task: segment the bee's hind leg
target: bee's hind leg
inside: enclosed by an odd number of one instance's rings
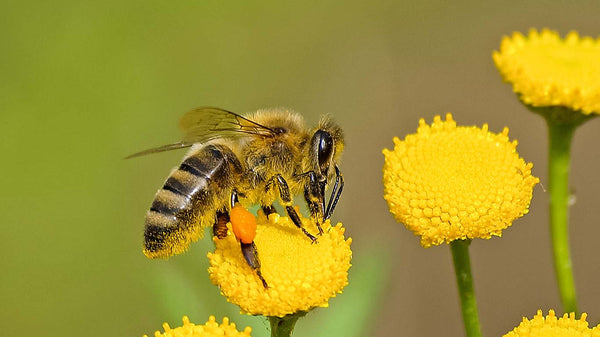
[[[240,242],[241,246],[242,253],[246,261],[250,267],[254,270],[261,281],[265,289],[269,287],[262,275],[260,267],[260,261],[258,257],[258,253],[254,242],[248,244],[246,243]]]
[[[288,185],[284,178],[279,174],[274,175],[267,185],[267,189],[273,182],[277,183],[282,204],[284,206],[289,217],[292,221],[313,243],[317,241],[316,237],[309,233],[303,226],[300,217],[292,205],[292,200]]]
[[[255,244],[253,238],[250,239],[253,240],[249,243],[242,242],[242,238],[238,238],[239,242],[241,246],[241,250],[245,260],[250,267],[257,275],[261,281],[265,289],[268,288],[268,284],[262,275],[260,265],[260,261],[258,256],[258,252]],[[238,197],[239,193],[236,189],[232,189],[230,202],[232,210],[239,201]],[[228,222],[231,221],[229,214],[225,212],[225,216],[221,215],[223,219],[226,217]],[[217,223],[219,220],[219,213],[217,213]],[[243,223],[239,224],[243,226]]]

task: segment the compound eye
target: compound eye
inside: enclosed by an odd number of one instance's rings
[[[316,141],[318,146],[318,162],[320,167],[322,171],[326,171],[332,156],[333,150],[333,140],[331,136],[328,132],[322,130],[318,130],[313,137],[313,141]]]

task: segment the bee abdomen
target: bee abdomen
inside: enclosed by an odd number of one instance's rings
[[[214,222],[214,210],[223,206],[215,204],[222,202],[231,191],[224,188],[232,180],[235,175],[241,173],[241,164],[230,149],[221,145],[208,145],[200,149],[186,158],[178,168],[174,169],[161,189],[157,193],[149,211],[146,216],[145,239],[145,248],[144,253],[149,257],[167,257],[184,252],[191,242],[196,240],[202,236],[202,228],[211,224],[202,222]]]
[[[150,211],[166,215],[175,215],[181,210],[186,208],[190,206],[189,198],[181,195],[178,195],[166,189],[163,189],[158,191],[153,202],[151,206]]]
[[[229,181],[233,175],[241,172],[241,164],[233,152],[228,147],[221,145],[208,145],[193,155],[186,158],[179,167],[179,171],[184,171],[199,178],[203,178],[211,180],[216,186],[220,186]]]

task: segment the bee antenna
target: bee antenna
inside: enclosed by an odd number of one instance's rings
[[[344,183],[343,177],[337,165],[335,165],[336,176],[336,180],[333,188],[327,208],[325,214],[324,220],[328,220],[331,216],[334,210],[341,195],[343,189]]]

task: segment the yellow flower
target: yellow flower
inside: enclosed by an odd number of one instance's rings
[[[394,217],[421,238],[421,246],[428,247],[461,239],[483,238],[488,240],[492,235],[501,236],[502,230],[510,226],[514,220],[527,213],[534,185],[540,180],[531,175],[532,163],[527,164],[516,152],[517,141],[509,141],[507,127],[499,134],[489,133],[487,123],[481,127],[457,127],[451,115],[447,113],[445,123],[438,115],[431,126],[420,120],[417,134],[407,135],[404,141],[394,138],[395,147],[393,151],[384,149],[385,161],[383,172],[384,196]]]
[[[324,232],[314,244],[286,217],[272,214],[268,218],[259,210],[257,233],[254,241],[256,245],[261,265],[261,272],[269,287],[265,288],[255,272],[248,265],[241,252],[240,244],[232,233],[223,239],[214,239],[216,247],[215,252],[208,254],[210,262],[209,270],[211,281],[220,287],[222,293],[228,301],[238,305],[244,313],[255,315],[275,316],[280,317],[309,310],[315,307],[327,307],[329,298],[336,296],[348,283],[347,278],[352,253],[350,249],[351,238],[344,239],[344,229],[340,223],[332,228],[328,220],[322,225]],[[316,226],[307,219],[302,219],[305,228],[309,231],[316,232]]]
[[[569,315],[565,314],[561,318],[557,318],[554,311],[550,310],[548,315],[544,317],[541,310],[538,310],[536,314],[531,321],[524,317],[520,325],[502,337],[600,337],[600,325],[590,330],[586,321],[587,314],[583,313],[580,319],[575,319],[575,313]]]
[[[587,114],[600,114],[600,44],[600,39],[595,40],[589,37],[580,38],[577,32],[572,31],[562,40],[557,32],[545,29],[540,32],[531,29],[528,38],[517,32],[513,33],[512,37],[504,37],[501,43],[500,51],[493,52],[493,59],[504,80],[511,83],[514,91],[525,104],[535,107],[564,107]]]
[[[218,324],[214,316],[210,316],[208,321],[203,325],[196,325],[190,322],[189,317],[185,316],[183,318],[183,326],[171,329],[168,323],[163,324],[164,333],[156,331],[154,335],[156,337],[220,337],[224,336],[231,337],[250,337],[251,329],[250,327],[246,327],[243,332],[238,332],[234,323],[230,323],[227,317],[223,318],[222,324]]]

